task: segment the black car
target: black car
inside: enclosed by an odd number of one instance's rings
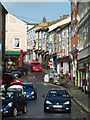
[[[27,109],[27,106],[26,99],[23,94],[19,91],[13,91],[15,90],[11,91],[4,91],[0,92],[0,98],[2,101],[2,108],[0,110],[2,113],[2,115],[10,115],[17,116],[17,114],[19,111],[23,111],[21,112],[26,113]]]
[[[45,97],[44,108],[44,112],[51,111],[56,111],[67,112],[71,112],[71,100],[72,96],[70,96],[68,92],[66,90],[62,89],[51,89],[46,96],[44,94],[43,97]]]
[[[19,68],[22,75],[27,74],[28,74],[28,67],[27,69],[24,65],[23,67]]]

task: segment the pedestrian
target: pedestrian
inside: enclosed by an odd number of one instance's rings
[[[85,80],[85,95],[87,92],[87,80]]]

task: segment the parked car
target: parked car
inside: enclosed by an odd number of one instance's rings
[[[41,62],[35,61],[34,60],[31,64],[31,71],[42,71],[42,67],[40,63]]]
[[[5,73],[5,81],[2,82],[5,84],[10,84],[12,82],[22,82],[20,83],[24,82],[20,79],[19,79],[12,74],[10,73]]]
[[[12,82],[11,81],[10,86],[15,85],[23,85],[23,83],[19,82]]]
[[[17,77],[21,77],[22,76],[21,72],[18,67],[12,67],[11,69],[11,73],[15,76]]]
[[[0,108],[0,110],[2,113],[2,115],[10,115],[17,116],[17,114],[20,110],[21,111],[24,113],[28,112],[27,111],[27,103],[25,98],[21,92],[19,91],[3,91],[1,92],[0,93],[0,98],[2,101],[2,108]]]
[[[24,65],[23,67],[19,68],[22,75],[27,74],[28,74],[28,67],[27,69]]]
[[[48,93],[47,95],[43,95],[44,98],[45,96],[44,108],[44,112],[51,111],[58,111],[71,112],[71,100],[72,96],[70,96],[68,92],[66,90],[62,89],[51,89]]]
[[[37,97],[36,88],[34,88],[33,83],[23,83],[24,91],[25,93],[26,91],[26,99],[36,99]]]

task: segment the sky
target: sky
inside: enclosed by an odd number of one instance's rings
[[[71,7],[70,2],[2,2],[2,3],[8,12],[12,14],[20,19],[24,20],[30,23],[38,23],[42,22],[43,17],[46,17],[47,22],[51,22],[51,21],[59,19],[59,17],[65,15],[69,14],[70,17],[71,15],[70,10],[71,12]]]

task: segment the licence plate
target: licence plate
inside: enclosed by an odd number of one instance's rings
[[[60,105],[53,105],[54,108],[62,108],[62,106]]]

